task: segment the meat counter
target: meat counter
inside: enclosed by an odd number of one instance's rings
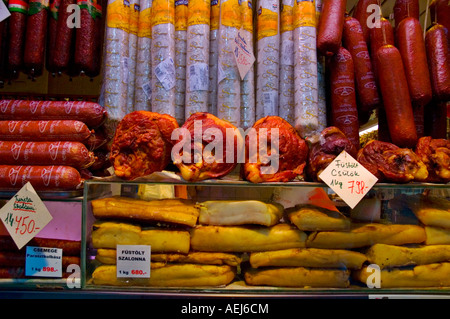
[[[252,184],[240,181],[213,181],[190,183],[158,180],[153,182],[141,181],[125,182],[113,179],[86,181],[83,204],[82,288],[87,290],[108,291],[130,291],[160,295],[269,296],[352,295],[363,296],[385,294],[448,294],[450,285],[450,207],[448,186],[440,184],[395,184],[377,183],[353,210],[324,184],[307,182]]]

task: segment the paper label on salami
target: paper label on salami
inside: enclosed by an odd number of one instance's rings
[[[207,91],[209,87],[209,65],[205,63],[197,63],[190,65],[188,70],[189,74],[189,85],[190,91]]]
[[[150,274],[151,246],[147,245],[117,245],[116,248],[117,278],[150,278]]]
[[[4,20],[10,16],[10,12],[7,7],[5,3],[2,1],[0,1],[0,22]]]
[[[155,74],[156,76],[163,86],[165,90],[169,90],[173,88],[175,86],[176,78],[175,64],[173,59],[170,57],[164,60],[160,63],[158,65],[155,69]]]
[[[59,248],[43,247],[38,247],[26,246],[25,273],[26,276],[45,277],[62,278],[62,257],[63,249]]]
[[[252,51],[251,47],[253,44],[249,42],[245,34],[247,31],[242,28],[238,31],[234,41],[233,42],[233,49],[234,55],[239,72],[242,80],[244,79],[250,69],[255,61],[255,57]]]
[[[20,249],[24,246],[42,230],[52,219],[52,217],[48,210],[30,183],[28,181],[0,210],[0,218],[12,238],[19,249]]]
[[[335,193],[341,197],[343,201],[353,209],[374,185],[378,179],[350,155],[346,151],[342,151],[340,155],[335,158],[319,176]]]

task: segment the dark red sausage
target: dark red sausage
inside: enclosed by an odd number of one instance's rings
[[[374,71],[376,81],[379,89],[378,72],[376,56],[376,51],[383,46],[388,44],[393,45],[395,44],[393,28],[390,22],[381,16],[380,21],[380,28],[374,28],[370,29],[370,45],[372,66]],[[392,142],[390,137],[389,132],[386,113],[383,103],[380,104],[377,111],[378,123],[378,140],[386,142]],[[380,94],[380,98],[382,101],[382,97]]]
[[[44,101],[22,100],[0,100],[0,120],[76,120],[84,122],[89,128],[95,128],[101,125],[106,118],[106,110],[100,105],[94,102],[74,101]]]
[[[344,21],[343,36],[343,45],[350,53],[352,57],[354,66],[358,100],[362,111],[368,112],[374,109],[380,102],[378,91],[370,57],[361,26],[358,20],[352,17],[346,17]]]
[[[350,53],[344,48],[342,46],[332,58],[330,64],[331,105],[332,111],[332,125],[335,126],[341,130],[353,144],[357,150],[360,148],[359,135],[359,126],[355,87],[354,82],[354,67],[352,57]]]
[[[86,140],[91,134],[91,132],[83,122],[70,120],[53,121],[0,121],[0,135],[2,140],[11,141],[77,141],[81,142]]]
[[[11,13],[9,20],[9,34],[8,57],[8,73],[10,78],[14,78],[18,77],[19,73],[23,67],[23,59],[25,43],[25,39],[27,20],[28,4],[28,0],[23,1],[9,2],[9,9]]]
[[[342,34],[347,0],[327,0],[329,1],[324,1],[318,29],[317,42],[317,49],[324,55],[332,55],[338,51],[341,45]]]
[[[391,45],[386,45],[377,50],[377,59],[379,80],[382,97],[384,103],[390,135],[393,143],[400,147],[404,147],[413,148],[418,140],[417,134],[408,86],[400,53],[397,48]]]
[[[58,70],[54,64],[54,57],[56,53],[56,48],[55,46],[57,35],[58,12],[60,4],[60,0],[50,0],[50,8],[48,26],[47,44],[46,53],[46,68],[51,74],[55,75],[58,71]]]
[[[450,42],[450,4],[448,0],[433,0],[430,5],[429,9],[430,9],[431,22],[442,24],[449,31],[447,35]]]
[[[7,65],[8,43],[8,25],[9,19],[6,19],[0,22],[0,80],[5,80],[8,78],[7,69]],[[5,3],[6,7],[8,6],[7,0]]]
[[[424,39],[423,38],[423,32],[420,23],[416,18],[408,17],[401,21],[397,28],[396,37],[397,48],[398,48],[401,54],[407,80],[412,103],[415,106],[420,106],[422,107],[428,104],[432,98],[432,91],[428,65]]]
[[[433,101],[425,107],[424,117],[425,127],[425,135],[430,136],[435,139],[443,138],[441,139],[447,139],[447,106],[449,102],[439,102]]]
[[[418,139],[419,139],[424,136],[425,124],[424,125],[425,106],[417,105],[413,105],[413,112],[417,135]]]
[[[395,44],[393,27],[389,21],[384,18],[380,18],[380,28],[374,28],[370,29],[370,45],[372,65],[377,82],[378,84],[378,76],[376,58],[376,54],[377,50],[383,46],[388,44],[393,45]]]
[[[396,0],[393,10],[394,14],[395,24],[395,28],[397,28],[400,22],[404,19],[408,17],[412,17],[417,19],[418,20],[419,20],[420,10],[419,4],[419,0]]]
[[[67,22],[69,16],[73,14],[72,11],[67,12],[68,6],[75,4],[75,0],[61,0],[58,12],[57,26],[56,33],[55,49],[52,55],[52,60],[51,62],[59,74],[65,71],[69,65],[72,47],[72,39],[75,33],[75,29],[68,25]]]
[[[428,64],[430,75],[433,94],[433,98],[437,100],[444,101],[450,100],[450,63],[449,46],[447,36],[447,31],[445,27],[439,24],[434,24],[426,33],[425,42]]]
[[[30,182],[36,191],[50,190],[55,191],[73,190],[81,188],[82,184],[82,179],[77,169],[67,166],[28,166],[0,165],[0,189],[20,189],[28,182]]]
[[[102,8],[100,3],[96,3],[92,8],[91,13],[85,8],[80,9],[80,21],[81,27],[76,33],[76,39],[74,61],[77,71],[85,74],[90,77],[96,77],[100,72],[100,68],[101,64],[100,61],[102,41],[102,22],[102,14],[101,12]]]
[[[362,28],[364,38],[367,44],[369,44],[370,38],[370,30],[368,26],[367,21],[368,17],[374,13],[371,11],[367,12],[367,7],[370,5],[378,5],[378,0],[358,0],[353,13],[353,17],[358,20]]]
[[[85,145],[79,142],[59,141],[52,142],[18,141],[0,141],[0,163],[11,165],[62,165],[71,166],[77,168],[85,168],[89,167],[95,162],[94,153],[89,151]]]
[[[43,70],[45,63],[45,51],[48,20],[48,8],[42,6],[41,1],[31,0],[29,6],[25,39],[25,50],[23,59],[25,72],[34,78],[42,75]]]

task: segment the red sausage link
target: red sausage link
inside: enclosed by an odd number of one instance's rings
[[[373,13],[369,12],[367,12],[367,7],[370,5],[378,5],[378,0],[358,0],[353,13],[353,17],[358,20],[362,28],[364,38],[367,44],[369,44],[370,38],[370,30],[367,24],[367,20],[370,15]]]
[[[67,21],[72,12],[67,10],[68,6],[75,4],[75,0],[61,0],[61,2],[58,11],[58,15],[56,35],[55,48],[54,53],[52,57],[53,59],[52,63],[56,69],[58,73],[64,72],[68,67],[70,60],[72,49],[72,38],[74,37],[75,29],[68,26]]]
[[[359,126],[355,87],[354,82],[354,67],[352,57],[350,53],[344,48],[342,46],[332,58],[330,64],[331,105],[332,109],[332,125],[340,129],[352,143],[358,151],[360,147],[359,136]]]
[[[85,123],[88,127],[93,128],[100,126],[106,118],[107,111],[100,105],[94,102],[74,101],[43,101],[21,100],[0,100],[0,120],[77,120]]]
[[[433,101],[425,107],[424,118],[425,116],[425,136],[430,136],[434,139],[447,139],[447,106],[450,102],[437,102]]]
[[[422,107],[428,104],[432,98],[432,90],[426,53],[425,44],[423,37],[423,33],[419,20],[409,17],[401,21],[397,28],[396,37],[397,48],[399,49],[402,59],[408,84],[411,100],[414,106],[420,106]]]
[[[64,120],[58,121],[0,121],[0,135],[2,140],[13,141],[77,141],[81,142],[86,140],[91,134],[91,132],[83,122],[70,120]]]
[[[429,9],[430,9],[431,22],[434,22],[440,24],[447,28],[448,32],[447,35],[450,43],[450,4],[448,0],[433,0],[430,5]]]
[[[7,67],[8,37],[8,30],[9,28],[8,23],[9,21],[10,20],[6,19],[0,22],[0,80],[6,80],[8,77],[7,71]],[[7,5],[7,1],[5,4]]]
[[[19,74],[23,67],[23,59],[25,43],[25,39],[27,20],[28,4],[28,0],[23,1],[17,1],[17,5],[15,7],[13,1],[9,1],[9,9],[11,13],[9,20],[9,34],[8,57],[8,74],[10,78],[17,78]]]
[[[102,7],[98,2],[90,12],[83,7],[80,11],[80,22],[81,26],[76,33],[76,41],[74,59],[75,67],[77,71],[85,74],[90,77],[96,77],[100,72],[100,68],[101,64],[100,60],[103,34],[102,31],[103,22],[101,16]]]
[[[361,26],[358,20],[352,17],[346,17],[344,22],[343,37],[343,45],[350,53],[352,57],[355,71],[355,75],[358,101],[362,111],[367,112],[373,110],[380,102],[380,100],[370,57]]]
[[[25,39],[25,46],[24,57],[23,59],[25,72],[33,78],[40,76],[42,74],[45,62],[45,51],[48,20],[48,12],[47,8],[43,7],[40,1],[35,0],[31,0],[29,6]]]
[[[378,49],[387,44],[394,45],[395,41],[393,28],[390,22],[381,16],[380,21],[380,28],[374,28],[370,29],[370,45],[372,66],[374,71],[376,81],[379,90],[378,70],[376,57],[376,53]],[[380,103],[377,114],[378,118],[378,140],[386,142],[392,142],[390,137],[389,132],[386,113],[383,103]],[[380,98],[382,101],[382,97],[380,94]]]
[[[377,59],[380,87],[386,113],[390,135],[393,143],[400,147],[413,148],[418,140],[417,135],[412,107],[406,78],[400,53],[397,48],[391,45],[386,45],[377,50]]]
[[[338,51],[341,45],[342,34],[347,0],[327,0],[329,1],[324,1],[318,29],[317,42],[317,49],[324,55],[330,56]]]
[[[56,49],[55,45],[57,36],[57,25],[58,13],[60,2],[60,0],[50,0],[50,9],[48,25],[47,45],[46,62],[46,67],[48,71],[54,75],[59,71],[54,64],[54,57],[56,53]]]
[[[376,54],[377,50],[383,46],[388,44],[393,45],[395,44],[393,28],[391,24],[388,20],[384,18],[380,18],[380,28],[374,28],[370,29],[370,45],[372,65],[377,82],[378,84],[378,76],[376,58]]]
[[[94,153],[89,151],[85,145],[79,142],[60,141],[50,142],[44,142],[8,141],[0,141],[0,161],[2,164],[15,165],[62,165],[71,166],[77,168],[86,168],[91,166],[95,162]]]
[[[450,60],[449,46],[447,36],[447,31],[445,27],[439,24],[435,24],[426,32],[425,41],[426,50],[433,94],[434,98],[441,101],[446,101],[450,100]]]
[[[404,19],[408,17],[412,17],[417,19],[418,20],[419,20],[420,10],[419,4],[419,0],[396,0],[393,10],[394,14],[395,24],[395,28],[397,28],[400,22]]]
[[[82,184],[82,179],[77,169],[69,166],[26,166],[0,165],[0,189],[20,189],[28,182],[30,182],[35,190],[40,191],[56,191],[73,190],[81,188]]]

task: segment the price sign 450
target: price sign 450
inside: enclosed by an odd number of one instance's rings
[[[5,224],[9,224],[12,228],[13,227],[15,222],[16,224],[15,233],[18,234],[22,235],[26,233],[31,234],[39,230],[41,228],[37,227],[36,228],[36,223],[34,219],[33,219],[29,216],[22,216],[14,215],[13,213],[9,212],[6,216],[5,220]]]

